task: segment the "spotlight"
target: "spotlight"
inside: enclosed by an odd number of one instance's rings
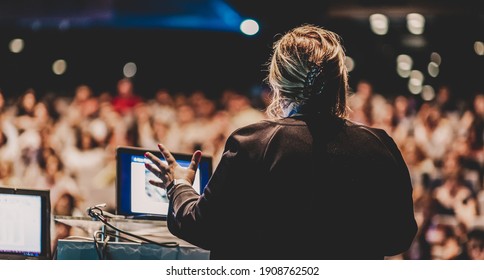
[[[251,19],[247,19],[241,22],[240,27],[241,32],[249,36],[257,34],[259,30],[259,25],[255,20]]]

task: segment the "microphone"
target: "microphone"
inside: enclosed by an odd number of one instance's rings
[[[101,212],[101,216],[103,213],[103,212],[101,208],[105,208],[106,207],[106,203],[102,203],[94,206],[88,207],[86,210],[87,215],[95,219],[98,219],[99,217],[99,213],[94,213],[93,209],[94,210],[97,210]]]
[[[119,215],[115,215],[106,211],[103,211],[102,208],[106,208],[107,204],[106,203],[103,203],[99,204],[86,208],[86,214],[93,218],[99,218],[99,213],[95,213],[94,214],[93,210],[97,210],[100,211],[100,214],[103,216],[110,218],[114,218],[121,219],[125,218],[125,216]]]

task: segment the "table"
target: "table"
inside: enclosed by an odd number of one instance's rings
[[[209,259],[209,251],[196,247],[181,245],[177,247],[163,247],[150,243],[143,244],[124,242],[110,242],[107,246],[104,256],[105,259],[114,260],[205,260]],[[60,239],[58,242],[55,258],[57,260],[98,260],[99,258],[95,248],[94,242],[90,241]]]
[[[125,260],[204,260],[209,259],[210,252],[195,246],[185,241],[178,238],[170,233],[167,227],[166,221],[154,220],[144,220],[128,219],[117,217],[113,217],[109,219],[110,223],[118,228],[136,235],[141,236],[155,242],[175,242],[179,245],[175,247],[166,247],[150,243],[127,242],[123,239],[109,239],[106,247],[103,251],[103,242],[98,242],[98,249],[96,249],[92,233],[103,230],[103,223],[97,220],[87,217],[55,216],[55,222],[66,224],[76,229],[76,235],[67,238],[58,240],[54,258],[58,260],[96,260],[100,259]]]

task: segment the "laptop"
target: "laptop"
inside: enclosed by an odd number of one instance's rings
[[[18,189],[0,186],[0,259],[12,259],[16,260],[27,259],[51,259],[51,242],[50,229],[51,223],[50,192],[46,190]]]
[[[143,155],[149,151],[164,161],[164,158],[159,150],[152,150],[128,146],[121,146],[116,148],[116,215],[122,215],[126,218],[141,219],[155,219],[166,220],[169,204],[166,194],[164,190],[149,183],[150,179],[158,179],[150,171],[146,169],[145,164],[152,162]],[[200,162],[194,181],[193,187],[198,194],[202,193],[212,174],[212,157],[203,155]],[[192,158],[192,154],[175,153],[171,153],[181,166],[188,167]]]

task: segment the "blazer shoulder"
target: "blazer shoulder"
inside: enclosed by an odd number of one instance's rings
[[[276,123],[269,121],[264,120],[247,125],[237,129],[230,134],[227,140],[226,149],[232,149],[240,151],[245,151],[252,156],[259,157],[255,155],[262,155],[266,147],[277,132],[282,126]]]
[[[386,142],[391,141],[389,142],[394,142],[390,135],[384,130],[379,128],[371,127],[367,125],[359,123],[346,120],[346,125],[348,129],[353,131],[357,133],[365,133],[373,135],[376,138],[380,141]]]
[[[380,143],[385,148],[392,159],[397,165],[401,167],[406,166],[403,157],[399,148],[397,144],[391,136],[384,130],[379,128],[369,127],[369,126],[352,122],[348,122],[348,127],[352,127],[350,129],[358,130],[358,133],[365,133],[370,135]]]

